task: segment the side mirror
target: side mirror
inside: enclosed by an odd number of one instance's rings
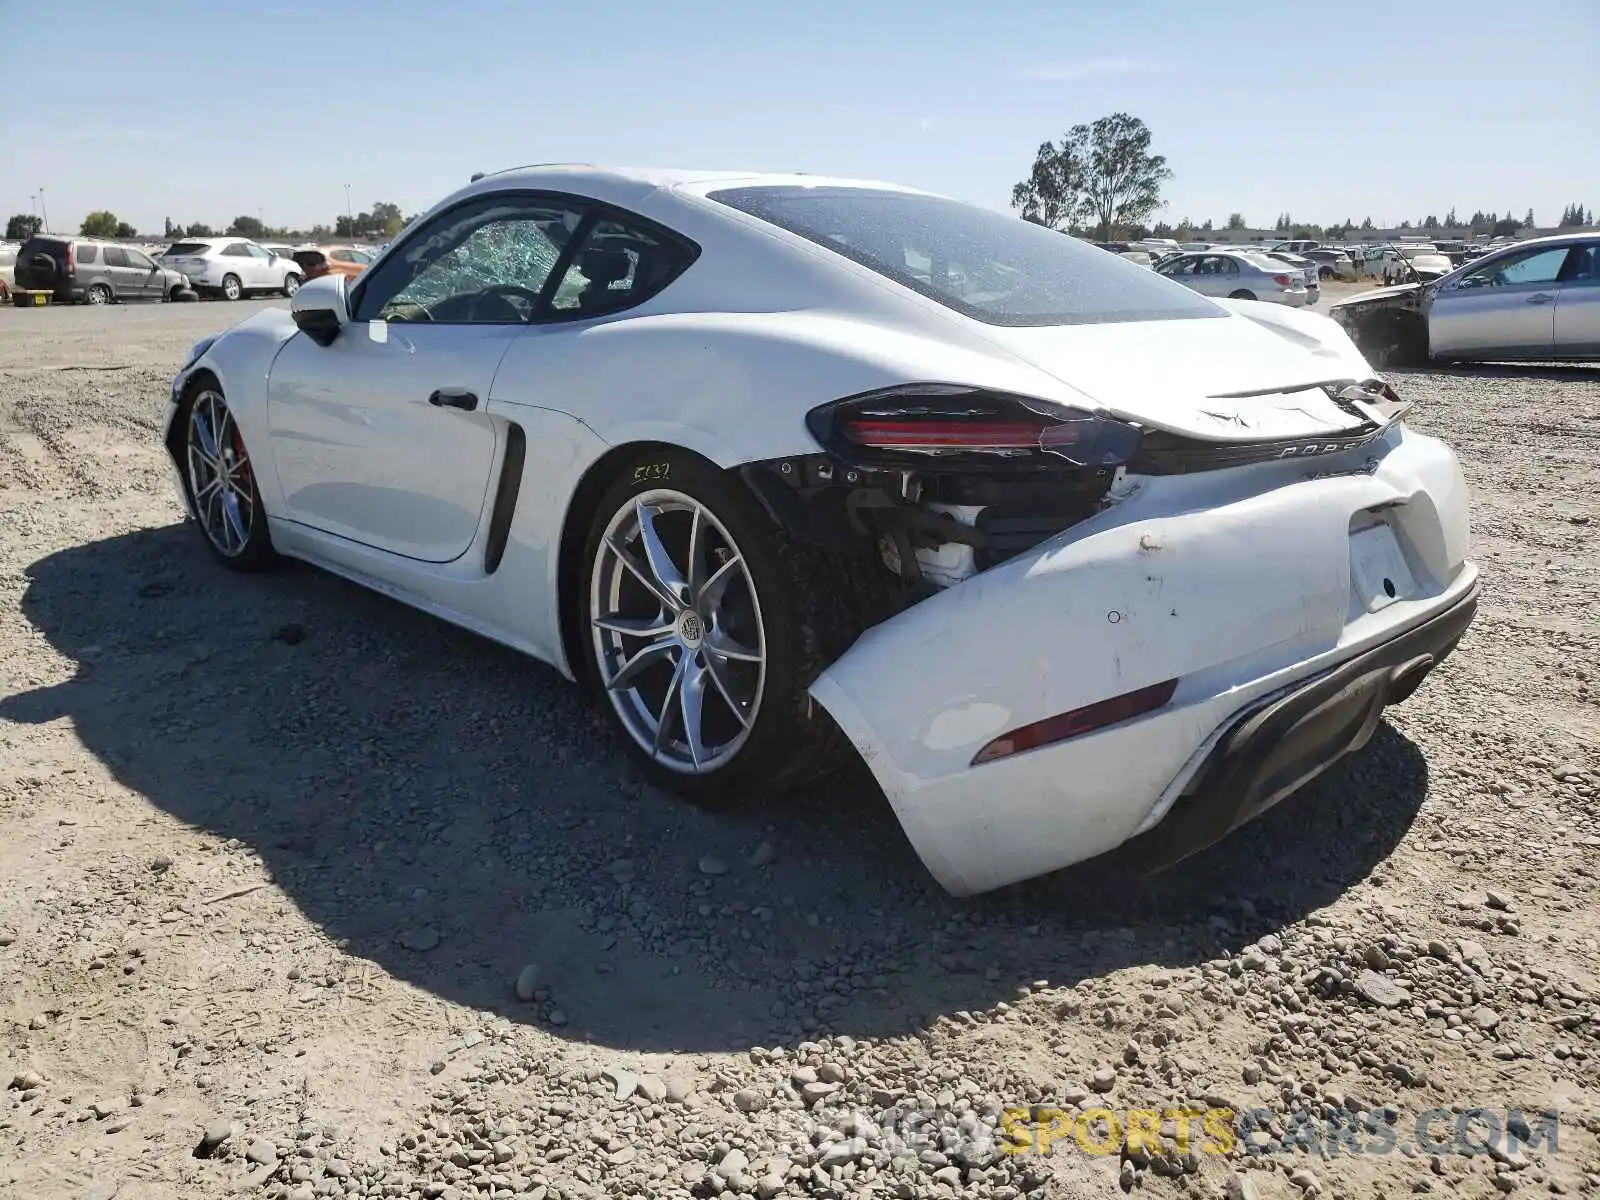
[[[297,327],[319,345],[326,347],[332,343],[349,320],[345,277],[336,273],[314,279],[303,284],[296,292],[291,302],[291,315]]]

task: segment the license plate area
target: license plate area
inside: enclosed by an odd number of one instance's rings
[[[1393,528],[1388,523],[1381,522],[1353,532],[1350,537],[1351,579],[1357,601],[1366,612],[1376,612],[1396,602],[1413,598],[1417,593],[1416,580]]]

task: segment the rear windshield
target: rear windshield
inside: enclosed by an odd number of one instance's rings
[[[164,252],[164,256],[203,255],[210,249],[209,243],[197,242],[179,242],[172,245]]]
[[[986,323],[1009,326],[1041,326],[1226,316],[1224,309],[1141,266],[1062,233],[972,205],[948,199],[867,188],[763,186],[713,191],[708,198],[759,218],[838,253],[952,309]]]

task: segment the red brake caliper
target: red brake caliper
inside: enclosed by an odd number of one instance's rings
[[[235,475],[244,484],[248,486],[251,482],[251,469],[240,431],[235,427],[232,431],[231,439],[235,455]]]

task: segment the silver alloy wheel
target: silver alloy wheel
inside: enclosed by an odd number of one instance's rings
[[[591,573],[589,601],[593,648],[607,696],[630,736],[658,764],[684,774],[707,774],[728,762],[746,742],[758,714],[766,680],[766,646],[760,604],[748,566],[727,528],[701,502],[674,490],[655,489],[631,498],[608,521]]]
[[[284,286],[283,290],[285,295],[292,298],[296,293],[300,286],[300,278],[296,275],[290,272],[285,278]]]
[[[234,558],[244,550],[252,530],[254,513],[252,469],[241,435],[221,393],[205,389],[196,395],[190,409],[187,450],[191,494],[201,527],[214,548],[225,557]]]
[[[229,275],[224,278],[222,288],[225,298],[231,301],[237,301],[242,294],[242,285],[236,277]]]
[[[87,297],[89,304],[100,305],[109,302],[109,294],[103,286],[98,284],[90,287]]]

